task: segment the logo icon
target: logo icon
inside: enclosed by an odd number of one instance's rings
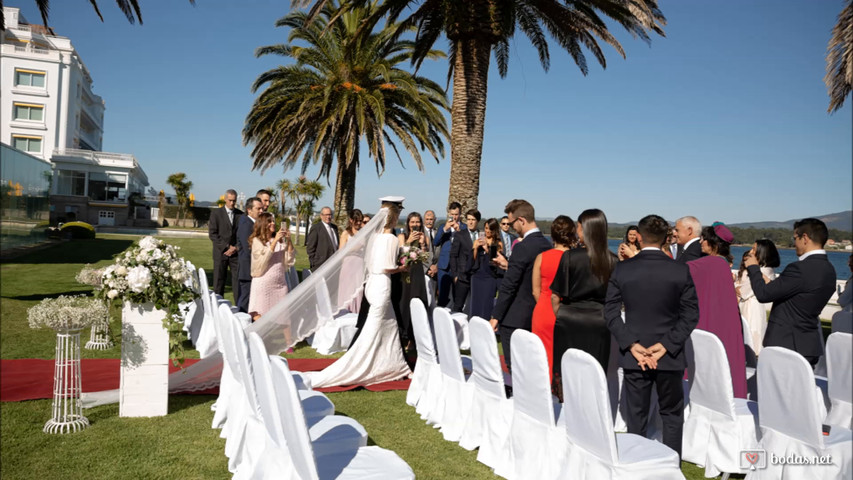
[[[766,450],[745,450],[740,452],[740,469],[747,469],[751,471],[766,468]]]

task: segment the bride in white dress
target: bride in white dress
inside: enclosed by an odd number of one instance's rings
[[[384,230],[370,241],[365,260],[368,276],[364,292],[370,307],[362,332],[349,350],[334,363],[322,371],[306,373],[312,388],[351,385],[366,385],[402,379],[412,374],[403,356],[400,344],[397,323],[391,301],[391,284],[390,275],[405,270],[397,265],[398,239],[392,232],[399,218],[400,209],[397,205],[383,206],[389,209]]]

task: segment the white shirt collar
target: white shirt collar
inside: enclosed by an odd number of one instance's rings
[[[818,250],[814,250],[807,252],[797,258],[801,261],[810,256],[819,254],[826,255],[826,251],[823,249],[816,249]]]
[[[250,219],[254,224],[256,220],[249,215],[246,215],[246,217]]]
[[[653,250],[657,251],[661,251],[660,248],[654,247],[643,247],[641,251]]]
[[[540,232],[540,229],[538,228],[534,228],[525,233],[523,238],[525,238],[529,235],[535,232]]]
[[[698,241],[701,239],[698,237],[696,237],[692,239],[685,243],[683,248],[686,250],[687,247],[693,243]]]

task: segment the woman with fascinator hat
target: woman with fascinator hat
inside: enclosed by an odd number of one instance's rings
[[[734,397],[747,399],[746,364],[742,323],[738,306],[738,299],[732,279],[730,245],[735,240],[730,230],[720,222],[715,222],[712,226],[702,228],[700,241],[703,257],[687,262],[695,287],[699,303],[699,321],[696,328],[713,333],[720,339],[725,349],[730,367]]]

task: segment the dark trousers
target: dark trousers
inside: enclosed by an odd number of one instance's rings
[[[458,280],[453,284],[453,298],[454,298],[452,311],[457,312],[464,312],[464,307],[470,291],[471,286],[470,281]]]
[[[453,278],[450,270],[439,269],[437,273],[438,293],[437,301],[436,305],[440,307],[447,307],[450,303],[450,297],[453,286]]]
[[[499,327],[498,332],[501,338],[501,342],[503,350],[504,360],[508,370],[511,372],[511,357],[510,342],[512,334],[519,328],[513,327],[505,326],[501,324]]]
[[[664,444],[676,451],[680,459],[682,441],[684,398],[682,385],[684,372],[680,370],[639,370],[625,369],[622,392],[622,412],[627,425],[628,432],[646,437],[652,388],[653,384],[657,391],[659,403],[659,409],[663,425],[662,438]]]
[[[220,254],[214,254],[213,258],[214,262],[213,276],[214,292],[219,295],[224,297],[224,292],[227,274],[230,266],[231,273],[232,291],[236,303],[239,297],[239,264],[238,255],[235,254],[230,257]]]
[[[245,313],[249,313],[248,309],[250,297],[250,291],[252,282],[251,277],[248,280],[244,279],[239,279],[239,296],[236,300],[239,311]]]

